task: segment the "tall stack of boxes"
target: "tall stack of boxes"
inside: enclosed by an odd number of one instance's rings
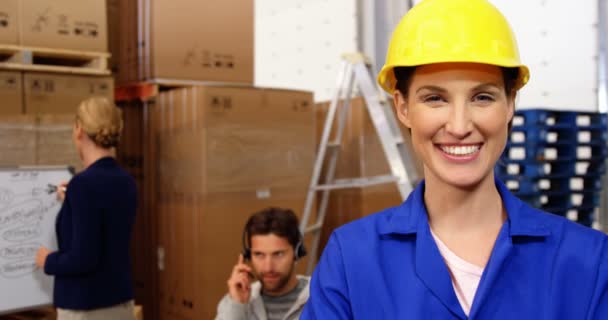
[[[158,164],[157,207],[159,233],[158,245],[163,254],[160,264],[160,314],[166,318],[179,316],[185,319],[210,319],[214,317],[219,300],[227,291],[226,282],[242,248],[242,234],[245,221],[252,212],[271,206],[291,208],[300,214],[304,203],[314,156],[314,111],[310,92],[222,86],[198,86],[160,93],[155,118],[159,121],[156,133]],[[304,267],[307,263],[305,258],[298,264]]]
[[[589,227],[597,227],[597,213],[600,202],[601,182],[605,169],[605,160],[608,153],[607,140],[607,118],[605,114],[531,109],[516,112],[508,143],[501,159],[495,170],[497,177],[505,182],[508,188],[520,198],[534,206],[555,214],[563,216]]]
[[[0,108],[0,136],[10,141],[0,146],[2,154],[13,153],[2,157],[0,165],[70,165],[80,169],[81,165],[71,141],[71,133],[74,120],[74,113],[79,102],[92,95],[101,95],[113,99],[113,80],[110,75],[100,76],[103,70],[95,76],[85,74],[79,67],[88,62],[85,57],[97,54],[107,54],[107,26],[104,0],[89,1],[65,0],[8,0],[0,2],[0,48],[7,53],[0,56],[0,98],[3,102]],[[32,137],[25,145],[9,143],[23,133]],[[14,65],[15,59],[20,59],[21,64]],[[59,73],[57,67],[66,72]]]
[[[118,161],[132,176],[136,182],[138,193],[138,206],[135,225],[133,231],[131,242],[131,253],[132,271],[135,299],[138,304],[142,304],[146,319],[158,319],[158,280],[156,226],[157,226],[156,201],[154,187],[157,183],[157,171],[155,167],[155,160],[156,154],[152,152],[156,144],[153,134],[149,131],[154,128],[152,121],[148,121],[152,104],[145,101],[136,100],[132,101],[121,101],[117,104],[123,111],[124,128],[117,152]]]
[[[109,20],[118,24],[119,37],[110,36],[110,48],[114,48],[112,66],[116,73],[118,105],[124,110],[126,131],[118,155],[119,160],[137,178],[141,200],[134,235],[133,251],[136,298],[143,303],[146,319],[210,319],[215,316],[217,305],[227,290],[226,282],[242,248],[243,227],[249,214],[270,206],[291,208],[301,217],[314,160],[315,148],[315,116],[312,92],[253,87],[254,2],[250,0],[207,1],[187,0],[160,0],[124,1],[108,0]],[[306,258],[298,264],[298,272],[305,272]]]

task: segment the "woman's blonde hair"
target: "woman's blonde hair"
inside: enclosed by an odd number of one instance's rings
[[[76,120],[81,126],[83,130],[95,144],[104,148],[116,147],[119,143],[123,126],[122,111],[110,100],[104,97],[93,97],[85,100],[77,107]]]

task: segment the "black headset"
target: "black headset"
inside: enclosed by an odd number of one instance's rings
[[[303,236],[298,228],[298,241],[294,248],[294,260],[298,260],[307,255],[307,251],[303,243]],[[247,238],[248,236],[247,231],[249,224],[246,224],[243,231],[242,236],[242,243],[243,249],[242,253],[243,257],[246,261],[251,259],[251,248],[247,244]]]

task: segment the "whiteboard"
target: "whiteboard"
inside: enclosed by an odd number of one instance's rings
[[[43,271],[35,267],[35,256],[39,246],[45,246],[52,250],[56,250],[55,223],[56,217],[61,207],[61,203],[48,184],[56,185],[71,178],[72,174],[68,167],[23,167],[19,168],[0,168],[0,314],[40,306],[52,304],[52,295],[53,277],[47,276]]]

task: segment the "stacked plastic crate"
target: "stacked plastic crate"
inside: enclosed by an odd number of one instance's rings
[[[605,172],[605,160],[608,153],[607,142],[608,138],[606,114],[593,113],[530,109],[517,111],[513,121],[513,125],[506,148],[495,170],[497,175],[515,195],[533,206],[555,214],[561,215],[586,226],[597,227],[597,218],[602,186],[602,176]]]

